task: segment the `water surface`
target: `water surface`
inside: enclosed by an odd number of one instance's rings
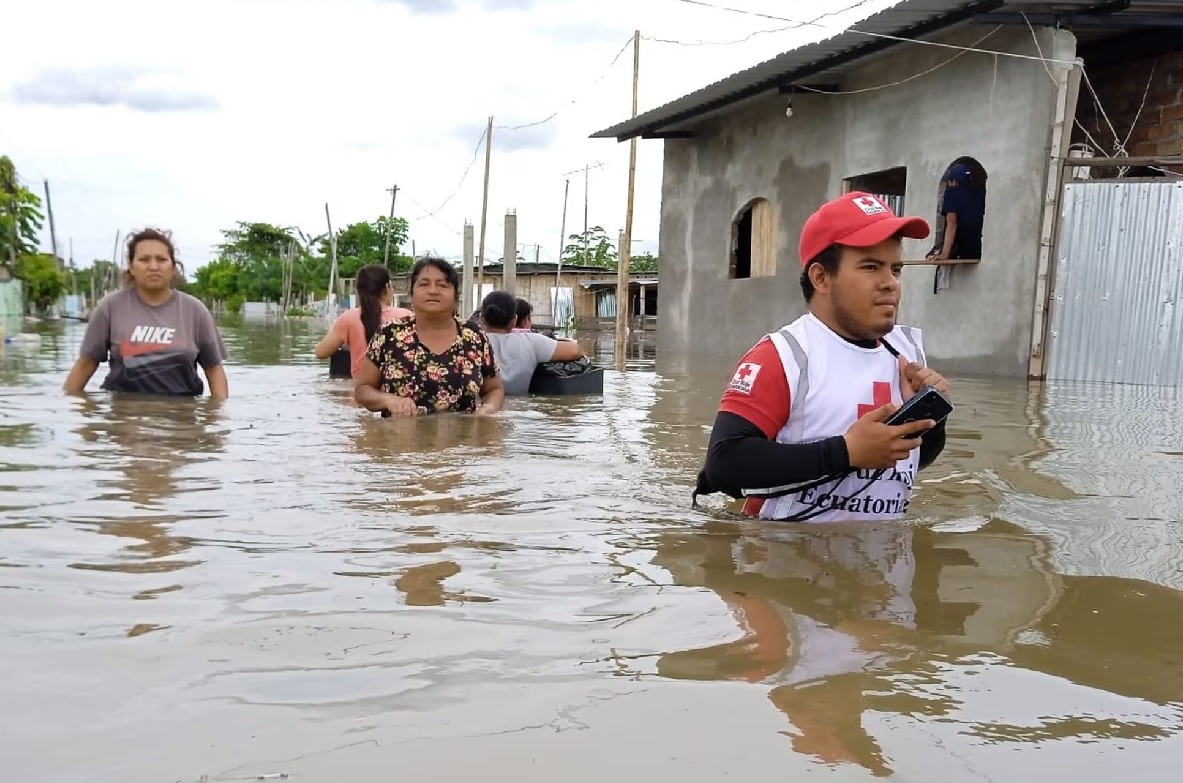
[[[49,783],[230,781],[283,773],[301,781],[574,780],[782,781],[812,771],[833,780],[1012,781],[1058,774],[1075,781],[1168,780],[1183,749],[1183,573],[1183,409],[1174,390],[958,380],[948,449],[922,480],[909,522],[863,528],[739,524],[711,497],[704,512],[690,509],[689,495],[732,358],[655,357],[649,341],[632,347],[625,373],[609,372],[603,399],[513,399],[502,416],[381,420],[360,411],[311,354],[322,324],[225,322],[232,398],[225,403],[62,395],[57,390],[82,337],[80,325],[45,325],[39,346],[8,346],[0,360],[0,748],[5,780]],[[611,335],[586,345],[611,351]]]

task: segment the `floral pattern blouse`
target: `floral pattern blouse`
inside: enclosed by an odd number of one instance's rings
[[[480,330],[456,318],[458,337],[443,354],[435,354],[419,340],[415,317],[411,316],[384,325],[375,333],[368,346],[366,355],[379,369],[379,391],[413,399],[422,413],[443,412],[475,412],[480,404],[480,392],[486,379],[497,376],[498,370],[489,338]]]

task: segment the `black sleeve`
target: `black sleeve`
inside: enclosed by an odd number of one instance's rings
[[[931,465],[942,452],[946,444],[946,424],[947,420],[943,420],[933,428],[922,435],[922,439],[918,469],[922,470]]]
[[[719,412],[716,417],[704,469],[699,474],[694,495],[722,492],[734,498],[742,497],[742,490],[765,489],[806,482],[845,472],[850,468],[844,437],[837,436],[814,442],[794,444],[784,444],[769,440],[759,427],[741,416],[728,412]]]

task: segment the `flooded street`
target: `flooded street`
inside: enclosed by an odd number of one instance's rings
[[[510,781],[783,781],[813,771],[829,780],[1020,781],[1055,772],[1076,783],[1173,778],[1183,745],[1183,409],[1177,390],[957,379],[948,448],[922,479],[910,522],[866,528],[736,523],[717,495],[691,510],[690,491],[703,458],[716,405],[736,356],[691,360],[635,346],[626,373],[608,373],[603,398],[510,400],[500,416],[382,420],[360,410],[312,355],[322,324],[226,321],[231,399],[226,402],[64,397],[58,390],[81,340],[82,324],[45,325],[39,345],[5,346],[0,369],[0,749],[5,780],[39,783],[215,783],[280,775],[303,782],[499,780]]]

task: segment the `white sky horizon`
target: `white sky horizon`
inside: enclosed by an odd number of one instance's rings
[[[477,144],[490,113],[496,126],[533,123],[559,111],[549,122],[517,130],[494,129],[485,259],[501,257],[506,210],[517,212],[519,250],[527,260],[556,261],[560,249],[564,180],[570,178],[566,235],[583,231],[584,165],[589,165],[588,225],[601,225],[614,241],[625,220],[629,144],[586,137],[630,117],[633,29],[642,32],[639,87],[640,113],[799,45],[831,36],[896,0],[800,0],[791,4],[769,0],[709,0],[747,13],[708,8],[678,0],[601,0],[212,0],[171,4],[167,16],[147,1],[44,0],[22,5],[15,18],[26,35],[6,40],[9,56],[0,76],[0,153],[12,158],[25,185],[42,196],[42,179],[50,181],[60,256],[72,254],[79,268],[112,256],[116,234],[151,225],[171,230],[189,274],[215,257],[221,231],[240,221],[299,227],[309,235],[325,232],[324,203],[329,202],[334,228],[388,214],[391,184],[400,186],[395,213],[408,219],[416,250],[459,260],[465,220],[479,231],[484,157]],[[662,142],[639,141],[632,251],[658,253]],[[846,8],[812,25],[797,26],[753,14],[765,13],[803,22]],[[41,247],[51,246],[47,221]]]

